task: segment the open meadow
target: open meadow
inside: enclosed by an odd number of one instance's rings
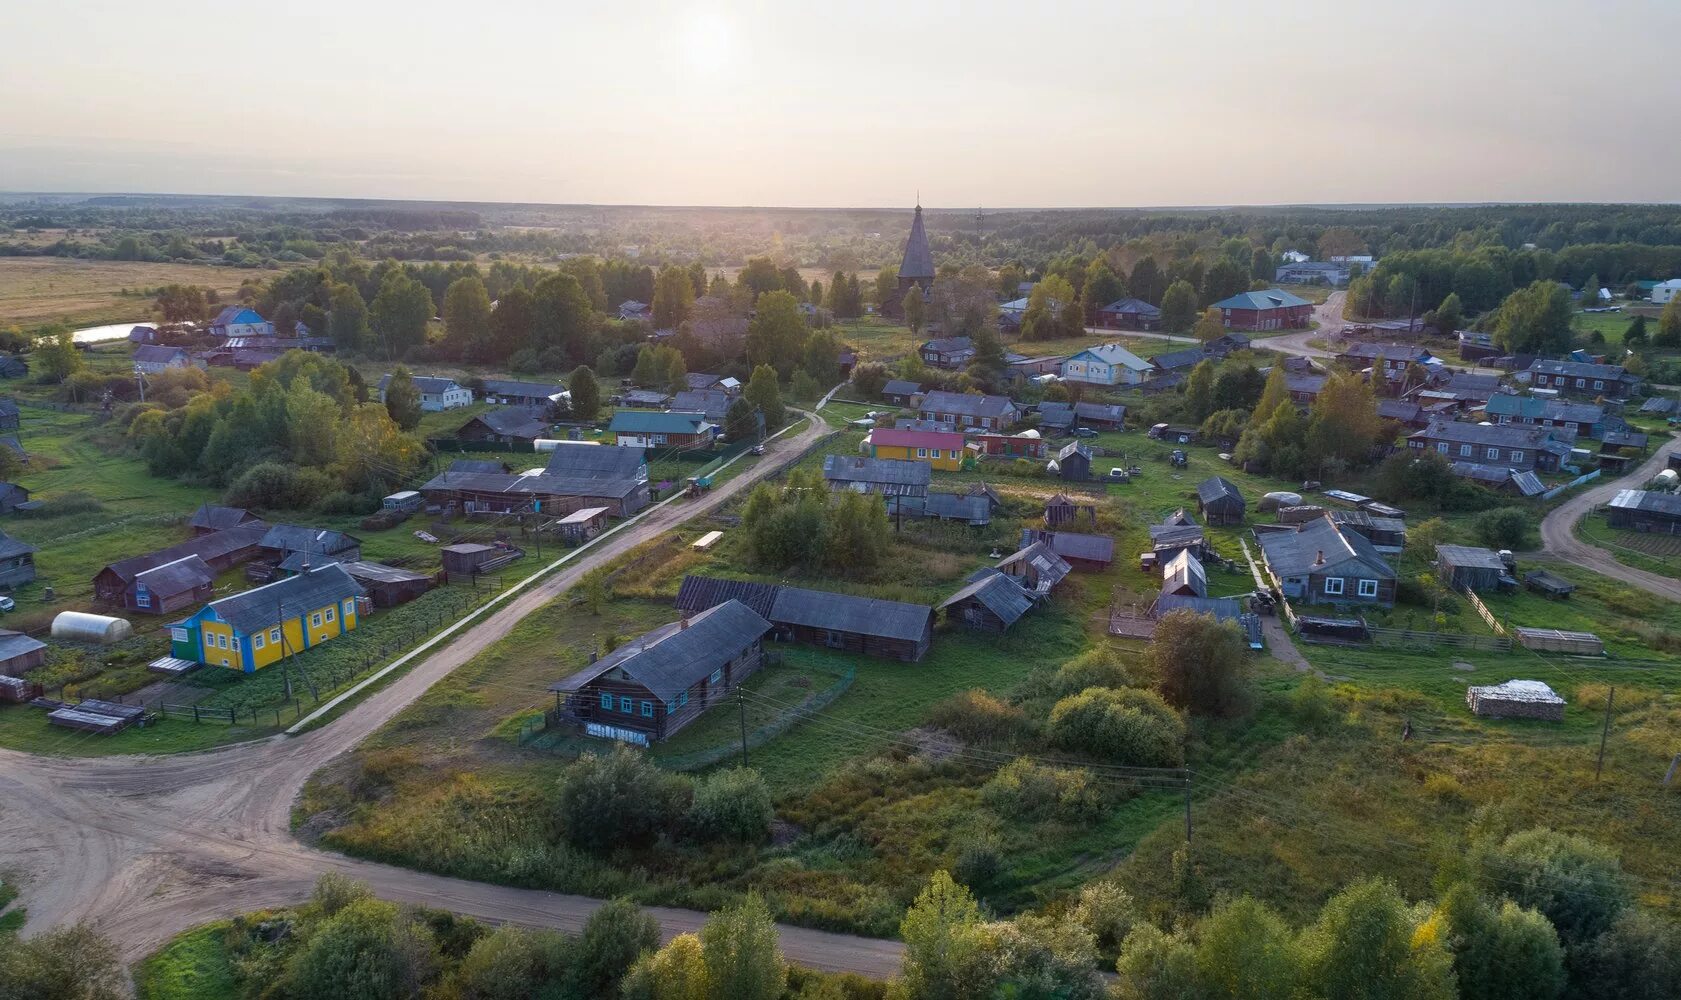
[[[81,326],[148,320],[153,310],[153,290],[173,282],[213,288],[224,301],[232,301],[242,281],[270,276],[275,272],[198,264],[97,260],[51,257],[0,257],[0,326],[17,325],[25,328],[54,323]]]

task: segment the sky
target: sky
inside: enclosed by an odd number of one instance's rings
[[[566,203],[798,206],[930,206],[1043,207],[1510,201],[1681,202],[1681,75],[1672,70],[1681,3],[1431,0],[1396,4],[1171,0],[807,4],[721,0],[695,3],[379,0],[237,4],[216,0],[0,2],[0,191],[140,192]]]

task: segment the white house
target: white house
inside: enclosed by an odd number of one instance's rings
[[[1150,364],[1118,344],[1111,343],[1088,348],[1068,358],[1063,364],[1061,373],[1064,380],[1104,386],[1137,385],[1147,378],[1152,369]]]
[[[209,333],[220,338],[245,337],[273,337],[276,331],[274,325],[250,308],[233,305],[228,305],[223,308],[208,326]]]
[[[420,395],[421,409],[426,412],[435,412],[469,406],[473,401],[472,393],[452,379],[444,377],[415,375],[411,377]],[[384,403],[387,386],[392,377],[390,373],[382,376],[378,388],[379,401]]]
[[[1287,264],[1299,264],[1308,262],[1312,259],[1309,254],[1293,249],[1287,249],[1280,255],[1280,259]]]
[[[1666,304],[1676,297],[1681,294],[1681,278],[1675,278],[1657,284],[1652,288],[1651,301],[1655,304]]]

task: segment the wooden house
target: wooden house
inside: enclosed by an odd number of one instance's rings
[[[340,563],[331,563],[213,602],[194,615],[171,626],[171,654],[178,658],[250,673],[354,630],[359,624],[358,600],[365,592]]]
[[[782,586],[777,588],[769,617],[778,639],[908,662],[921,661],[931,643],[934,612],[930,606]]]
[[[342,563],[346,572],[363,588],[375,607],[384,608],[393,607],[418,598],[431,589],[435,582],[433,576],[374,562],[358,561]]]
[[[29,502],[30,496],[30,491],[18,484],[6,482],[0,482],[0,515],[11,513],[21,505]]]
[[[1265,565],[1275,585],[1285,597],[1315,603],[1394,605],[1398,576],[1365,537],[1341,527],[1327,517],[1298,526],[1294,531],[1275,531],[1257,535]]]
[[[437,412],[472,405],[472,392],[449,377],[414,375],[411,379],[420,396],[420,407],[425,412]],[[384,402],[387,388],[394,375],[387,373],[381,377],[377,389],[377,401]]]
[[[915,407],[919,405],[924,395],[921,387],[918,383],[897,379],[893,379],[886,382],[882,391],[882,397],[885,402],[902,407]]]
[[[1003,634],[1033,606],[1033,598],[1019,584],[998,570],[988,567],[978,572],[961,588],[940,604],[936,609],[946,613],[947,619],[972,630]]]
[[[1561,394],[1593,399],[1601,397],[1616,400],[1625,400],[1638,394],[1644,381],[1620,365],[1572,361],[1538,360],[1531,361],[1528,367],[1531,387],[1556,390]]]
[[[922,418],[950,423],[965,431],[977,428],[981,430],[1004,430],[1018,421],[1021,412],[1014,402],[1004,396],[934,391],[926,394],[918,405],[918,412]]]
[[[705,710],[725,698],[762,665],[762,640],[772,624],[743,604],[732,600],[660,627],[626,642],[550,688],[556,694],[560,715],[578,725],[589,736],[644,746],[669,738],[699,717]]]
[[[1038,431],[1030,429],[1017,434],[997,433],[972,434],[969,438],[969,445],[985,456],[1006,459],[1022,458],[1033,459],[1043,459],[1047,453],[1047,444]]]
[[[1434,450],[1452,462],[1521,472],[1536,471],[1547,472],[1556,471],[1570,456],[1573,435],[1536,426],[1481,424],[1451,420],[1433,422],[1426,428],[1409,435],[1407,442],[1409,449]]]
[[[645,448],[703,449],[712,447],[718,427],[709,421],[704,413],[676,411],[661,412],[630,409],[617,409],[609,425],[619,445]]]
[[[557,400],[568,398],[569,394],[565,387],[557,383],[487,378],[480,381],[482,401],[500,405],[519,407],[545,412]]]
[[[1681,495],[1654,491],[1627,489],[1619,490],[1606,506],[1607,520],[1611,527],[1645,533],[1681,534]]]
[[[9,589],[25,585],[34,581],[36,574],[34,555],[38,548],[34,546],[0,532],[0,588]]]
[[[223,307],[207,326],[207,331],[210,336],[222,339],[238,337],[272,337],[276,334],[274,324],[266,320],[258,313],[250,308],[236,305],[229,305]]]
[[[114,562],[102,568],[92,579],[95,599],[106,604],[140,609],[136,602],[135,585],[140,574],[189,557],[199,559],[212,577],[258,557],[262,552],[260,543],[269,528],[265,524],[249,524],[204,534],[154,552]]]
[[[143,614],[174,614],[210,601],[214,593],[214,574],[202,558],[196,555],[188,555],[136,574],[131,585],[124,591],[122,607]]]
[[[931,478],[931,465],[926,461],[911,461],[835,455],[827,455],[824,461],[823,471],[825,480],[831,490],[849,490],[886,496],[926,496]]]
[[[1118,300],[1097,309],[1096,322],[1097,326],[1107,329],[1150,331],[1158,328],[1161,320],[1161,309],[1141,299],[1128,297]]]
[[[1405,521],[1399,518],[1375,516],[1364,509],[1356,510],[1337,509],[1328,512],[1330,518],[1345,530],[1356,532],[1365,537],[1381,555],[1400,555],[1406,546],[1407,532]],[[1296,518],[1296,523],[1314,519],[1311,517]],[[1279,518],[1280,523],[1287,523],[1282,509]],[[1326,512],[1322,508],[1316,508],[1322,517]]]
[[[1305,328],[1310,320],[1313,307],[1310,302],[1283,290],[1277,288],[1261,291],[1244,292],[1212,304],[1211,308],[1219,309],[1226,330],[1254,331]]]
[[[1247,504],[1245,499],[1237,487],[1223,476],[1216,475],[1202,481],[1197,487],[1198,501],[1198,510],[1207,524],[1224,526],[1241,524],[1245,517]]]
[[[1104,387],[1137,386],[1153,373],[1153,366],[1116,342],[1087,348],[1068,357],[1062,366],[1061,374],[1064,381]]]
[[[516,406],[508,406],[485,411],[474,416],[457,429],[456,436],[459,440],[486,443],[532,447],[537,439],[549,437],[551,425],[544,412]]]
[[[142,345],[135,348],[133,354],[133,367],[138,372],[146,374],[156,374],[173,369],[182,369],[193,367],[195,363],[191,354],[185,348],[159,345]]]
[[[1436,545],[1436,573],[1444,585],[1455,590],[1478,592],[1492,592],[1502,589],[1515,589],[1517,581],[1510,576],[1510,571],[1495,551],[1486,548],[1455,545]]]
[[[330,561],[347,562],[360,559],[361,541],[356,537],[334,529],[321,529],[298,525],[276,524],[268,527],[258,542],[264,558],[281,564],[295,554],[318,563]]]
[[[965,440],[962,434],[950,432],[903,430],[877,427],[869,432],[860,446],[871,458],[925,461],[933,468],[948,471],[960,471],[965,454]]]
[[[189,520],[188,525],[195,535],[206,535],[225,530],[253,524],[264,524],[263,520],[252,512],[243,508],[220,506],[206,503],[197,509]]]
[[[1188,549],[1183,549],[1163,564],[1163,576],[1160,594],[1176,596],[1208,597],[1206,572],[1200,560]]]
[[[473,471],[482,466],[497,464],[458,461],[419,488],[428,504],[472,517],[527,513],[561,515],[580,508],[605,507],[615,516],[628,517],[647,506],[649,499],[645,465],[640,465],[642,449],[562,445],[551,455],[551,464],[560,457],[579,458],[583,452],[627,453],[636,471],[566,474],[546,470],[533,473]]]
[[[932,367],[950,370],[957,370],[965,367],[976,357],[971,337],[956,337],[932,339],[920,345],[919,353],[924,364]]]
[[[478,575],[497,571],[521,557],[524,551],[514,547],[476,543],[457,543],[441,547],[440,554],[443,568],[450,582],[471,581]]]
[[[47,645],[21,632],[8,629],[0,629],[0,674],[16,678],[45,664]]]

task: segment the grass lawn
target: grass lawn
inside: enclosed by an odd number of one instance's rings
[[[1579,537],[1611,553],[1618,561],[1635,568],[1671,577],[1681,577],[1681,563],[1676,557],[1681,555],[1681,536],[1642,533],[1611,528],[1604,514],[1593,513],[1583,518],[1576,526],[1576,532]]]
[[[143,961],[134,971],[137,1000],[222,1000],[239,995],[240,991],[224,942],[227,922],[218,922],[183,933]]]
[[[242,280],[267,278],[278,272],[197,264],[109,261],[48,257],[0,257],[0,324],[29,327],[51,323],[86,326],[110,323],[148,321],[152,315],[153,297],[145,292],[173,282],[215,288],[224,302],[233,301]]]

